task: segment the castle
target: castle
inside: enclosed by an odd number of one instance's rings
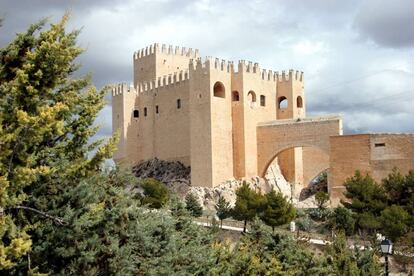
[[[292,70],[277,72],[260,68],[258,64],[242,60],[236,63],[209,57],[203,60],[197,50],[154,44],[133,54],[134,85],[120,84],[112,90],[112,123],[114,132],[120,132],[120,141],[114,159],[116,163],[132,165],[152,158],[177,161],[191,167],[191,183],[196,186],[213,187],[233,178],[239,179],[265,175],[270,165],[276,161],[287,180],[303,187],[324,170],[329,170],[329,192],[339,198],[343,190],[343,181],[357,169],[366,169],[370,173],[379,171],[378,178],[390,170],[396,159],[410,162],[401,162],[403,169],[414,168],[414,135],[394,135],[342,136],[342,119],[338,116],[310,118],[306,116],[306,99],[304,91],[304,73]],[[385,145],[384,139],[388,139],[386,152],[390,153],[387,160],[392,162],[385,166],[383,161],[378,167],[371,167],[372,151]],[[360,162],[365,168],[353,166],[354,155],[343,161],[340,156],[348,156],[359,143],[369,151],[353,152],[357,156],[363,152]],[[412,145],[405,148],[398,148],[402,141]]]

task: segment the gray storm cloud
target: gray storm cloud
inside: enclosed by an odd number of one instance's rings
[[[201,54],[233,60],[244,59],[259,62],[262,68],[277,70],[299,69],[305,72],[305,85],[308,115],[316,115],[338,113],[344,116],[345,132],[414,132],[414,113],[411,108],[414,104],[414,21],[410,17],[414,12],[414,1],[355,0],[343,1],[322,0],[308,1],[265,0],[235,1],[202,0],[194,1],[177,0],[75,1],[54,1],[50,0],[12,1],[0,0],[0,17],[5,18],[0,31],[0,48],[12,40],[16,32],[23,32],[28,25],[44,17],[49,17],[51,21],[57,21],[68,9],[73,16],[68,28],[82,28],[78,43],[87,50],[78,60],[82,65],[81,73],[92,73],[96,87],[118,82],[130,82],[132,78],[132,55],[134,51],[151,43],[158,42],[201,49]],[[111,109],[110,102],[99,115],[96,123],[102,126],[99,136],[105,137],[111,134]]]

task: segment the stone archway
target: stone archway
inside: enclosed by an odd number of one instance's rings
[[[278,120],[259,124],[257,128],[257,147],[258,159],[257,163],[259,176],[264,176],[265,173],[268,167],[277,155],[286,150],[291,148],[306,147],[314,147],[319,149],[324,152],[329,156],[329,147],[330,143],[329,138],[331,136],[342,135],[342,121],[340,117],[336,116],[330,116],[330,117]]]

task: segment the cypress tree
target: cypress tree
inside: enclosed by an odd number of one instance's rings
[[[224,197],[222,196],[220,196],[216,205],[215,204],[216,213],[218,217],[220,220],[220,225],[222,229],[222,226],[223,220],[231,216],[231,210],[230,203],[226,201]]]

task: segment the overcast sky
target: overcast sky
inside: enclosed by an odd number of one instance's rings
[[[132,81],[132,55],[134,51],[155,42],[198,48],[202,56],[211,56],[235,61],[242,59],[258,62],[261,67],[277,71],[295,69],[305,71],[305,89],[308,115],[342,114],[346,133],[387,132],[414,132],[414,0],[408,0],[281,0],[251,0],[247,1],[235,0],[218,1],[208,0],[189,1],[181,0],[91,0],[87,1],[27,0],[0,0],[0,17],[5,18],[0,31],[0,47],[6,45],[17,32],[22,32],[32,23],[44,17],[49,17],[51,21],[57,21],[67,9],[72,11],[72,18],[68,28],[83,28],[78,43],[88,51],[80,58],[83,72],[92,72],[97,87],[111,83]],[[109,101],[97,120],[103,126],[99,135],[111,135],[111,109]]]

